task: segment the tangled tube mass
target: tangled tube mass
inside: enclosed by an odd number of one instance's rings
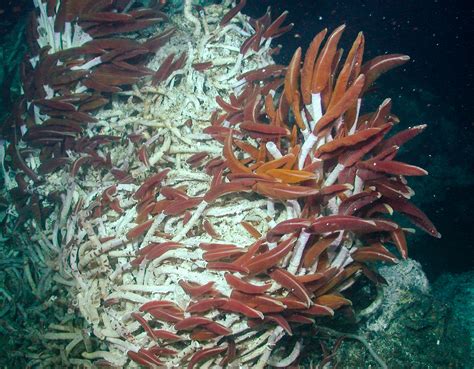
[[[95,348],[80,331],[58,325],[43,338],[67,343],[62,359],[78,365],[201,367],[236,365],[261,369],[267,364],[285,368],[297,362],[303,342],[296,334],[288,351],[277,346],[282,338],[334,315],[337,309],[351,312],[351,302],[342,295],[361,274],[378,284],[384,279],[372,269],[373,262],[396,263],[397,257],[386,246],[392,244],[402,258],[408,257],[405,233],[409,232],[388,218],[395,211],[403,214],[414,224],[435,237],[440,236],[426,215],[408,201],[413,194],[404,177],[428,174],[423,169],[394,160],[400,146],[422,132],[426,125],[415,126],[386,137],[398,120],[390,111],[392,102],[386,98],[375,112],[363,113],[363,95],[381,74],[408,61],[407,55],[385,55],[363,62],[364,36],[360,33],[345,57],[337,45],[345,27],[317,34],[304,55],[298,47],[288,67],[273,63],[271,41],[293,28],[285,23],[286,11],[272,22],[269,9],[259,20],[240,14],[244,0],[230,9],[223,4],[193,10],[187,0],[183,14],[168,18],[157,1],[142,7],[140,1],[36,1],[28,33],[30,53],[21,70],[24,93],[3,132],[9,142],[10,187],[18,218],[46,258],[54,261],[55,282],[65,287],[73,303],[71,307],[83,317],[100,343]],[[79,344],[84,344],[80,359],[68,356]]]

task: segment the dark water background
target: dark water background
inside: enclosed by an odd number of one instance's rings
[[[278,63],[287,64],[296,48],[302,46],[304,52],[315,34],[327,26],[330,32],[344,22],[347,26],[342,39],[342,45],[347,51],[359,31],[364,31],[366,43],[365,60],[386,53],[402,53],[410,55],[411,61],[402,67],[391,71],[379,79],[376,90],[369,99],[378,104],[387,96],[393,99],[393,112],[401,118],[400,129],[419,124],[426,123],[428,127],[423,134],[408,143],[399,156],[399,160],[422,166],[430,172],[430,177],[410,178],[410,182],[416,193],[413,202],[429,216],[442,234],[442,239],[435,239],[419,231],[408,239],[410,256],[421,262],[431,281],[444,272],[461,273],[472,269],[474,261],[473,223],[474,195],[474,151],[473,66],[470,59],[474,53],[474,2],[454,0],[379,0],[343,1],[321,0],[310,1],[268,0],[256,1],[249,0],[243,12],[255,17],[263,14],[268,6],[272,7],[273,19],[285,10],[289,10],[288,22],[296,23],[293,32],[275,41],[283,45],[282,53],[276,58]]]
[[[371,105],[379,104],[385,97],[392,97],[394,103],[393,112],[401,118],[400,129],[416,124],[427,123],[428,129],[405,147],[399,156],[400,160],[425,167],[430,173],[430,177],[412,178],[410,182],[417,193],[413,201],[427,213],[443,235],[442,240],[434,239],[420,232],[409,239],[411,257],[421,262],[431,281],[444,272],[460,273],[472,269],[474,260],[473,242],[474,176],[473,70],[469,56],[474,54],[474,19],[472,2],[453,0],[360,0],[333,1],[329,0],[312,1],[268,0],[248,0],[244,12],[255,17],[261,16],[268,6],[272,6],[273,19],[285,10],[289,10],[288,22],[296,23],[293,31],[275,41],[283,45],[282,53],[276,57],[278,63],[287,64],[294,50],[301,45],[304,51],[314,35],[326,26],[331,30],[345,22],[347,26],[341,44],[347,50],[359,31],[364,31],[366,42],[366,59],[385,53],[404,53],[411,56],[411,62],[385,75],[378,81],[376,91],[367,99]],[[0,48],[3,39],[24,16],[26,10],[32,8],[32,0],[0,0]],[[4,108],[6,92],[4,87],[0,96],[0,108]],[[12,69],[11,65],[1,65],[5,70]]]

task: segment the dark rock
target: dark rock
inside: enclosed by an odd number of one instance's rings
[[[472,368],[474,362],[472,346],[474,334],[474,272],[457,275],[444,275],[431,287],[421,267],[416,261],[406,260],[395,266],[381,266],[378,272],[388,281],[388,285],[378,289],[378,296],[372,304],[362,310],[356,310],[357,325],[349,326],[336,325],[331,327],[335,330],[359,336],[365,339],[390,369],[405,368],[421,369]],[[380,368],[363,344],[347,337],[337,351],[331,367],[338,363],[337,368]],[[319,341],[315,341],[305,348],[309,351],[319,352]],[[336,339],[325,339],[324,342],[330,350]],[[320,355],[313,358],[314,364],[322,359]]]

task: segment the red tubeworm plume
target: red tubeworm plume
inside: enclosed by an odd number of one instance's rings
[[[72,149],[82,153],[110,142],[96,137],[78,140],[83,129],[88,125],[97,121],[92,114],[110,102],[111,94],[125,90],[145,76],[154,74],[145,65],[152,55],[169,40],[175,29],[170,28],[161,34],[141,44],[129,38],[118,38],[118,36],[137,31],[162,22],[167,18],[159,9],[136,9],[127,14],[119,12],[123,9],[120,2],[112,6],[109,2],[53,1],[36,1],[36,10],[31,13],[27,35],[30,48],[30,61],[25,61],[21,69],[21,74],[26,101],[29,105],[28,111],[23,104],[18,106],[11,125],[5,126],[5,134],[14,145],[13,132],[30,146],[41,149],[43,160],[53,156],[56,163],[66,157],[64,149]],[[60,165],[43,166],[41,175],[45,175],[58,169]],[[185,60],[181,58],[169,68],[171,72],[182,67]],[[21,169],[35,180],[36,174],[24,164]],[[55,37],[49,29],[47,16],[54,20]],[[65,30],[74,26],[81,27],[75,29],[74,36]],[[94,142],[93,147],[86,147]],[[42,35],[37,34],[40,29]]]
[[[57,201],[59,221],[52,245],[64,241],[61,266],[68,268],[79,299],[94,298],[88,291],[98,278],[104,283],[97,295],[106,295],[99,314],[90,313],[95,304],[78,303],[96,331],[120,349],[108,358],[120,365],[197,367],[202,364],[264,366],[271,361],[272,350],[284,334],[297,336],[297,343],[282,363],[295,364],[301,349],[298,328],[352,309],[344,293],[361,274],[378,284],[384,281],[372,268],[374,262],[397,263],[397,257],[407,258],[406,230],[388,217],[397,211],[431,236],[441,236],[426,215],[409,201],[413,194],[405,177],[427,175],[424,169],[395,160],[400,147],[426,129],[423,124],[388,136],[398,119],[392,112],[389,98],[374,112],[361,112],[364,95],[380,75],[408,60],[406,55],[388,54],[363,62],[365,38],[360,32],[344,59],[339,45],[345,26],[317,34],[304,54],[298,47],[288,66],[257,63],[253,60],[271,55],[270,42],[293,28],[285,23],[286,11],[272,22],[270,9],[258,20],[238,15],[246,2],[242,0],[224,14],[220,23],[205,23],[207,34],[200,45],[186,44],[191,51],[161,50],[180,29],[171,27],[143,42],[122,35],[140,31],[168,19],[160,9],[164,2],[151,2],[149,8],[140,8],[126,1],[39,1],[29,24],[28,38],[33,62],[24,62],[21,73],[25,96],[16,106],[5,132],[10,141],[9,153],[18,174],[17,209],[23,222],[31,212],[36,222],[44,224],[45,211],[39,203],[39,194],[29,195],[26,176],[38,187],[49,174],[66,173],[73,184]],[[128,107],[142,103],[133,115],[102,132],[101,112],[126,95]],[[206,54],[221,47],[206,48],[206,44],[237,30],[241,21],[247,25],[236,37],[241,44],[227,48],[237,54],[234,66],[228,58],[212,58]],[[212,94],[213,114],[209,112],[207,125],[188,111],[204,104],[195,96],[206,91]],[[174,99],[169,98],[176,90],[166,84],[182,72],[188,88]],[[150,122],[165,109],[178,109],[182,119]],[[160,50],[160,65],[152,70],[148,63]],[[56,32],[38,33],[48,20]],[[227,96],[215,96],[226,84],[233,89]],[[72,24],[79,27],[75,38],[69,38]],[[391,252],[386,244],[393,244],[397,251]]]

